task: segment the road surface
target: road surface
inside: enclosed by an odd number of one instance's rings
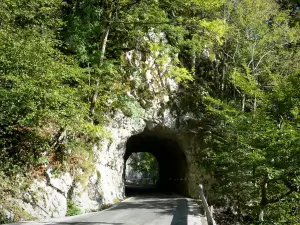
[[[111,208],[103,211],[58,219],[52,219],[36,222],[22,222],[10,224],[11,225],[103,225],[177,225],[207,225],[205,217],[200,214],[199,206],[192,200],[188,198],[181,197],[177,195],[168,195],[159,194],[155,195],[142,195],[131,197]]]

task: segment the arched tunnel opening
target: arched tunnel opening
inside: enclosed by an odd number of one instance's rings
[[[128,140],[126,144],[126,149],[124,157],[124,183],[125,181],[126,162],[132,153],[145,152],[151,153],[156,159],[158,164],[158,179],[156,183],[157,190],[164,193],[176,193],[182,195],[187,195],[187,184],[186,180],[187,172],[187,164],[186,157],[176,138],[171,135],[163,135],[159,133],[149,131],[145,131],[139,134],[131,136]]]

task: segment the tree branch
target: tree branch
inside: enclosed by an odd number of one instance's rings
[[[269,51],[268,51],[260,57],[260,58],[257,64],[254,69],[254,71],[255,71],[261,62],[264,57],[268,55],[271,51],[270,49]]]

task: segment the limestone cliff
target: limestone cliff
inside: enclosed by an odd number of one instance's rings
[[[19,206],[33,217],[38,219],[54,217],[64,217],[67,213],[69,207],[77,208],[81,213],[99,210],[124,198],[124,163],[132,152],[145,151],[152,151],[158,159],[160,166],[160,185],[166,189],[171,186],[176,187],[175,191],[188,195],[197,196],[197,181],[200,175],[195,173],[197,169],[193,163],[193,150],[198,143],[193,143],[188,136],[181,133],[185,118],[178,119],[176,114],[170,107],[169,101],[177,94],[178,86],[175,80],[171,78],[166,78],[165,74],[168,69],[167,65],[156,66],[154,58],[150,57],[143,61],[141,52],[130,51],[126,55],[126,62],[147,70],[144,79],[132,77],[132,89],[127,93],[133,100],[127,111],[118,111],[113,114],[110,121],[106,126],[106,130],[110,133],[110,137],[102,140],[99,144],[94,146],[93,150],[95,157],[93,170],[87,176],[85,183],[69,172],[54,174],[50,166],[44,178],[35,179],[26,193],[22,193],[21,198],[14,200]],[[7,212],[7,217],[14,216]],[[151,145],[152,149],[146,148]]]

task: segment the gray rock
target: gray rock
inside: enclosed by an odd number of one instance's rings
[[[74,182],[75,178],[69,173],[65,173],[58,176],[53,175],[50,168],[47,172],[47,180],[41,181],[35,181],[32,185],[29,192],[23,194],[23,199],[18,200],[19,205],[34,217],[39,218],[62,217],[66,215],[67,209],[67,199],[74,201],[79,209],[83,212],[99,210],[103,204],[112,204],[118,200],[124,199],[124,156],[126,149],[126,143],[129,138],[146,130],[155,130],[158,126],[167,128],[170,130],[176,130],[175,123],[176,119],[171,113],[171,109],[165,108],[170,98],[166,90],[173,92],[177,91],[177,84],[173,79],[164,77],[168,70],[168,65],[164,65],[164,68],[160,68],[163,74],[159,74],[154,64],[155,60],[152,56],[143,61],[143,67],[147,67],[150,69],[146,73],[146,85],[153,94],[151,102],[151,107],[146,109],[140,106],[137,102],[132,104],[133,110],[132,117],[127,117],[121,111],[116,112],[110,123],[107,124],[106,128],[111,134],[111,140],[103,140],[93,148],[95,159],[96,169],[90,177],[86,187],[79,183]],[[142,53],[131,51],[126,54],[127,59],[130,64],[140,68]],[[192,167],[188,169],[191,171],[191,183],[196,183],[196,179],[197,168]],[[192,149],[192,146],[198,144],[187,140],[186,149]],[[135,90],[128,92],[128,96],[138,97]],[[191,184],[191,192],[197,193],[197,186]],[[133,77],[131,79],[138,83],[145,82]],[[156,77],[160,76],[160,83],[158,86]],[[192,161],[192,157],[187,153],[187,159]]]
[[[36,218],[43,219],[41,218],[61,217],[65,217],[67,210],[67,201],[66,197],[55,189],[47,185],[47,181],[39,181],[35,180],[31,187],[29,191],[23,194],[22,199],[18,200],[18,204],[26,211]]]

